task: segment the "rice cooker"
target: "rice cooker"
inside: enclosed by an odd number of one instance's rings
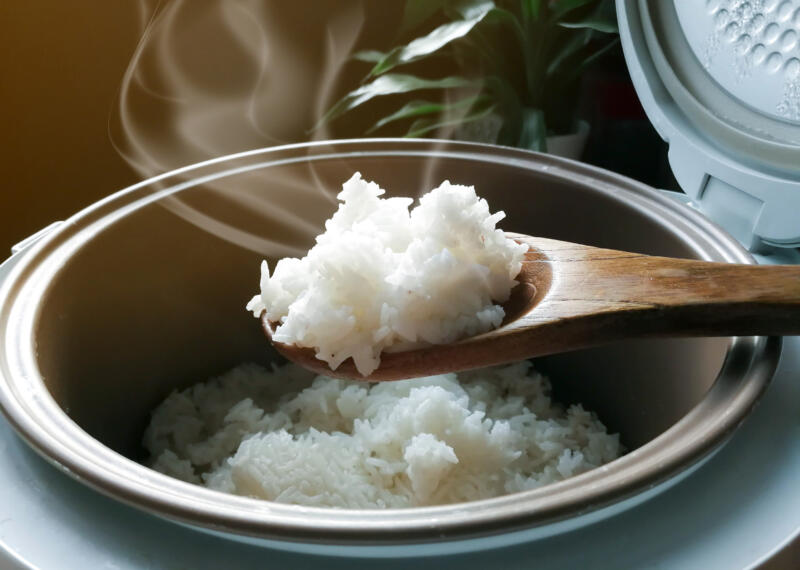
[[[762,263],[800,263],[800,55],[800,0],[617,0],[617,11],[623,48],[634,85],[651,122],[669,145],[669,163],[685,194],[667,193],[670,198],[698,211],[732,235]],[[692,568],[749,567],[767,559],[800,535],[800,495],[796,491],[800,463],[800,337],[784,338],[781,362],[761,402],[723,448],[666,490],[630,503],[599,520],[577,525],[565,524],[525,542],[510,545],[489,540],[464,553],[425,559],[422,550],[414,563],[432,562],[444,567],[472,568],[502,565],[513,568],[635,567]],[[346,556],[322,556],[299,549],[283,551],[213,537],[157,519],[93,491],[44,462],[0,418],[0,568],[214,568],[224,559],[228,567],[282,566],[296,568],[344,568],[360,562]],[[60,226],[58,222],[18,244],[0,268],[0,285],[41,239]],[[369,563],[377,567],[407,567],[409,560],[386,559]]]

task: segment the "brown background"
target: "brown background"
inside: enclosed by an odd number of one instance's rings
[[[12,245],[53,221],[63,219],[102,197],[137,181],[139,177],[117,154],[109,139],[108,124],[123,74],[140,35],[140,10],[135,1],[82,0],[75,2],[29,2],[22,0],[4,0],[0,5],[0,159],[0,260],[7,256]],[[800,567],[800,545],[796,544],[764,567],[775,569]],[[313,37],[313,31],[306,28],[298,32],[298,38]]]
[[[96,200],[142,179],[117,153],[108,134],[124,73],[138,42],[142,26],[142,11],[136,0],[81,0],[77,2],[27,2],[23,0],[3,0],[0,4],[0,160],[0,260],[5,257],[12,245],[56,220],[62,220]],[[325,42],[324,29],[331,15],[347,6],[360,5],[360,0],[313,0],[313,10],[302,4],[279,1],[270,3],[270,13],[297,43],[296,49],[312,62],[320,62]],[[375,24],[363,27],[358,43],[373,47],[384,35],[381,30],[398,17],[402,4],[363,3],[366,20]],[[283,140],[294,142],[307,138],[306,128],[313,123],[310,110],[294,108],[292,112],[306,113],[301,127],[282,131]],[[252,141],[242,134],[222,154],[270,144],[267,139]],[[363,70],[347,67],[337,80],[340,94],[363,74]],[[357,119],[340,122],[336,136],[353,136],[364,129]],[[225,69],[224,57],[202,60],[207,73]],[[200,39],[191,49],[209,49]],[[193,155],[192,163],[210,157]]]
[[[122,75],[139,35],[139,12],[135,2],[84,0],[77,2],[28,2],[20,0],[0,2],[0,168],[0,258],[4,258],[13,244],[53,221],[63,219],[94,201],[137,180],[133,172],[117,154],[109,141],[107,130],[108,119]]]

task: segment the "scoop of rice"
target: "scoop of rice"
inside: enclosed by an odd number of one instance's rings
[[[393,508],[443,504],[482,499],[537,487],[598,467],[618,457],[623,451],[617,435],[609,435],[595,415],[576,404],[565,410],[551,401],[549,380],[534,371],[528,361],[502,367],[373,385],[313,375],[293,365],[268,369],[247,364],[209,381],[172,394],[155,410],[143,441],[150,454],[149,464],[157,470],[180,479],[229,493],[300,505],[349,508]]]
[[[381,351],[390,346],[401,348],[422,343],[446,343],[498,327],[505,314],[499,304],[507,300],[527,247],[505,237],[495,224],[506,216],[502,211],[492,214],[486,201],[477,197],[474,188],[446,183],[420,198],[419,204],[409,212],[410,198],[380,198],[385,192],[376,183],[364,181],[358,172],[342,186],[339,209],[325,225],[326,231],[316,238],[316,244],[303,259],[285,258],[278,262],[271,276],[266,262],[262,263],[261,292],[246,305],[258,318],[264,310],[271,321],[280,323],[272,339],[277,342],[315,348],[316,356],[334,369],[351,356],[358,371],[366,377],[379,366]]]

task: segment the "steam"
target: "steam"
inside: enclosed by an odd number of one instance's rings
[[[117,108],[110,125],[111,139],[120,154],[144,179],[191,164],[242,151],[307,140],[309,130],[331,105],[336,83],[358,37],[365,19],[361,3],[341,3],[327,20],[323,38],[291,37],[284,19],[275,14],[289,3],[254,0],[211,0],[203,2],[141,0],[140,10],[143,33],[122,80]],[[335,188],[328,187],[316,178],[290,179],[255,170],[204,182],[201,192],[176,193],[158,201],[178,216],[228,241],[270,257],[302,255],[313,236],[321,231],[321,222],[333,209]],[[324,128],[313,131],[313,139],[326,140],[331,134]]]

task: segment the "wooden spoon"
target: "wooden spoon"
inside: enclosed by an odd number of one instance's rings
[[[351,358],[332,371],[324,361],[316,358],[313,349],[273,342],[276,349],[288,359],[315,372],[335,377],[388,381],[484,367],[626,339],[649,337],[764,335],[800,335],[800,266],[765,266],[718,263],[650,256],[510,233],[509,237],[530,246],[510,298],[503,306],[507,315],[499,328],[452,344],[434,345],[402,352],[383,352],[379,367],[366,378],[357,372]],[[267,337],[272,338],[273,326],[262,314],[262,324]]]

